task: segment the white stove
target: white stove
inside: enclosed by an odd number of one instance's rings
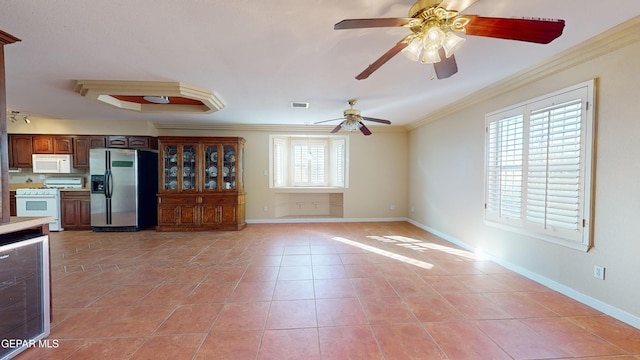
[[[45,188],[22,188],[16,189],[16,204],[17,216],[22,217],[37,217],[50,216],[54,218],[53,222],[49,223],[49,231],[63,231],[60,219],[60,189],[77,188],[82,188],[84,184],[84,178],[80,177],[52,177],[45,180],[44,184]]]

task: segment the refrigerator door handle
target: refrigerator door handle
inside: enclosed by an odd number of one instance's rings
[[[110,199],[111,197],[112,199],[113,191],[113,176],[112,172],[109,168],[105,173],[105,197]]]

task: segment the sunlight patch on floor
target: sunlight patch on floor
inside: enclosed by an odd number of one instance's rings
[[[397,243],[396,245],[406,248],[412,249],[423,253],[426,250],[435,250],[469,259],[477,259],[476,255],[468,251],[422,241],[404,236],[393,235],[381,236],[377,236],[366,236],[369,238],[387,243]]]
[[[342,243],[360,248],[377,254],[398,260],[402,261],[406,263],[427,269],[431,269],[435,266],[433,264],[411,258],[388,251],[347,239],[340,237],[334,237],[331,239]]]

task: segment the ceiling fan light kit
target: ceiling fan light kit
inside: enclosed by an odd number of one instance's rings
[[[413,33],[404,38],[401,42],[408,44],[402,51],[403,55],[411,60],[416,61],[421,60],[421,62],[427,64],[440,62],[441,58],[439,55],[440,49],[444,49],[446,58],[451,57],[455,51],[461,47],[465,39],[455,34],[454,31],[460,32],[464,32],[469,20],[463,16],[459,16],[457,11],[448,11],[439,7],[432,7],[419,12],[415,15],[420,17],[423,21],[408,22]]]
[[[370,121],[385,124],[391,124],[390,120],[387,120],[361,116],[360,111],[354,108],[356,101],[355,99],[352,99],[348,101],[350,108],[343,111],[343,118],[339,119],[326,120],[314,123],[314,124],[318,124],[338,120],[344,120],[332,130],[331,133],[335,133],[342,129],[348,131],[354,131],[358,130],[366,136],[373,134],[364,124],[362,121]]]
[[[466,40],[455,33],[465,33],[466,35],[488,37],[544,44],[549,43],[561,35],[565,25],[564,20],[541,19],[503,18],[484,17],[459,13],[479,0],[418,0],[410,9],[408,18],[345,19],[334,25],[335,30],[380,27],[407,27],[413,32],[401,39],[398,43],[356,76],[358,80],[365,79],[400,52],[411,60],[433,65],[438,79],[448,78],[458,71],[454,54]]]

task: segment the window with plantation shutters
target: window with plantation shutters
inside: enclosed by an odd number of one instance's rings
[[[489,216],[495,218],[503,218],[506,222],[510,219],[521,220],[522,204],[523,151],[524,138],[523,133],[523,118],[522,114],[515,114],[489,123],[488,129],[489,143],[487,157],[487,196],[486,203]]]
[[[488,114],[486,118],[485,219],[491,222],[504,225],[527,234],[586,251],[591,246],[590,231],[591,188],[594,129],[593,122],[594,83],[590,81],[507,109]]]
[[[347,181],[347,138],[343,136],[307,136],[285,135],[270,135],[270,187],[276,188],[295,187],[346,187]]]

